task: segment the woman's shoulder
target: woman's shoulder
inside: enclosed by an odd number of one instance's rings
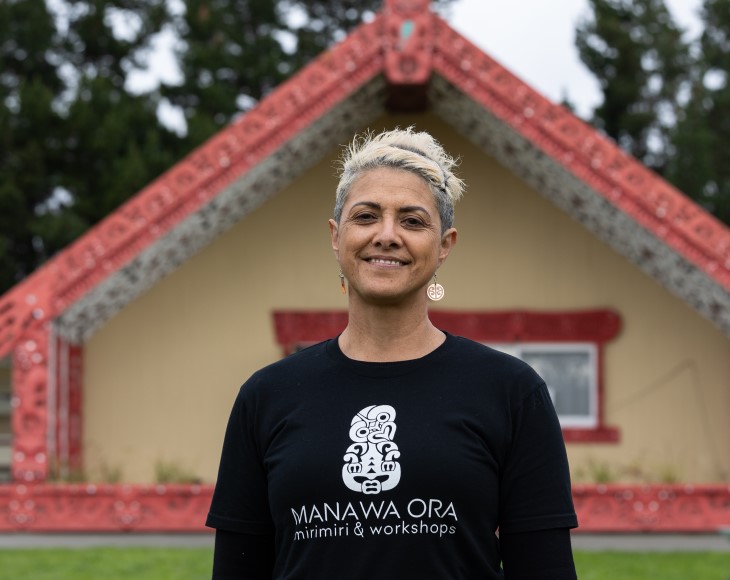
[[[461,367],[476,367],[488,371],[491,376],[506,379],[522,379],[531,383],[539,383],[543,381],[529,364],[514,356],[487,344],[457,335],[449,335],[452,345],[450,358]]]
[[[289,382],[293,379],[300,380],[318,369],[327,366],[327,346],[331,339],[314,344],[303,345],[294,352],[255,371],[244,385],[246,387],[274,382],[278,384]]]
[[[463,356],[472,357],[479,360],[489,359],[506,364],[513,364],[517,366],[526,366],[526,364],[518,358],[503,351],[488,343],[476,341],[472,339],[457,335],[447,335],[451,342],[453,351]]]

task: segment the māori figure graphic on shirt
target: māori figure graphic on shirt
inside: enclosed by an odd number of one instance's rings
[[[348,448],[344,456],[344,463],[342,474],[344,482],[349,489],[367,494],[376,494],[393,488],[399,483],[401,472],[400,463],[395,460],[401,456],[397,445],[393,440],[396,429],[395,419],[396,413],[391,405],[373,405],[363,409],[353,417],[349,434],[353,442]]]

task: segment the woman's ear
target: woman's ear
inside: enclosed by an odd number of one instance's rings
[[[332,248],[336,255],[338,254],[339,246],[338,234],[339,234],[338,230],[338,226],[334,219],[329,219],[328,221],[330,233],[331,240],[331,244]]]
[[[450,228],[442,235],[439,256],[439,266],[445,261],[448,256],[450,252],[456,244],[457,240],[457,230],[454,228]]]

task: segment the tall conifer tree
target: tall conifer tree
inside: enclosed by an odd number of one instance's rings
[[[730,117],[727,113],[730,109],[730,0],[703,0],[700,15],[704,28],[699,38],[691,39],[675,24],[663,0],[589,0],[591,13],[576,29],[576,43],[582,60],[598,79],[603,93],[603,102],[594,111],[590,121],[630,153],[658,172],[724,222],[730,225]]]
[[[671,150],[667,129],[675,124],[680,107],[679,96],[688,79],[691,61],[689,47],[683,36],[683,31],[676,25],[662,0],[589,0],[591,15],[579,24],[576,33],[576,44],[581,60],[598,79],[603,95],[603,102],[596,108],[590,121],[612,138],[624,149],[658,172],[663,173]]]

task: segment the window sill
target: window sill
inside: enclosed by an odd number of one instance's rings
[[[618,443],[620,439],[620,433],[618,428],[614,427],[609,427],[602,426],[594,428],[563,428],[562,431],[565,443]]]

